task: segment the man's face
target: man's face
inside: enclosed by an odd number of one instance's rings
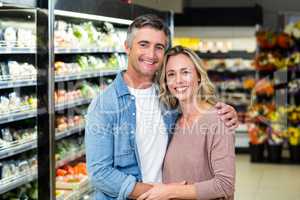
[[[128,44],[125,44],[125,49],[128,56],[128,68],[132,68],[130,71],[141,77],[153,78],[156,71],[161,67],[166,46],[167,41],[167,37],[163,31],[157,30],[150,27],[144,27],[136,30],[133,34],[133,38],[132,43],[130,48]]]

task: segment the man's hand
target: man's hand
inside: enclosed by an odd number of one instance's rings
[[[137,200],[166,200],[171,199],[172,190],[172,186],[175,186],[171,184],[170,185],[164,184],[155,184],[152,189],[151,189],[140,196]]]
[[[216,109],[217,107],[218,113],[221,117],[221,118],[225,123],[225,124],[230,130],[234,130],[235,129],[239,126],[238,118],[236,110],[231,106],[221,102],[219,102],[215,105]]]
[[[150,190],[153,186],[154,185],[143,183],[139,183],[140,182],[136,183],[136,184],[132,192],[131,193],[128,198],[131,199],[136,199],[141,195]]]
[[[171,199],[174,192],[175,187],[174,186],[184,185],[188,183],[185,181],[181,181],[183,182],[178,182],[167,184],[153,184],[151,189],[146,192],[138,197],[137,200],[164,200]]]

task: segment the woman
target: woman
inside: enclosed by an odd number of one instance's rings
[[[172,108],[179,108],[181,115],[177,122],[172,139],[170,143],[165,157],[163,171],[163,184],[154,185],[152,189],[140,196],[138,200],[178,199],[233,199],[235,178],[234,132],[230,131],[225,125],[218,115],[214,106],[216,102],[216,98],[213,85],[209,79],[200,59],[192,50],[181,46],[176,46],[167,51],[165,57],[163,67],[160,74],[160,100],[168,106]],[[167,183],[181,182],[183,184],[169,184]]]

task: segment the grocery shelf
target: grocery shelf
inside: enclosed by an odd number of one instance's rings
[[[95,71],[91,71],[80,73],[73,74],[67,75],[56,75],[55,78],[55,82],[61,82],[66,81],[83,79],[97,77],[101,77],[106,76],[115,75],[120,71],[116,69],[117,70],[111,70]],[[33,79],[14,80],[0,80],[0,89],[12,88],[21,87],[32,86],[36,86],[37,84],[37,80],[32,78]]]
[[[30,110],[14,112],[11,113],[1,114],[0,120],[0,124],[7,123],[15,121],[17,121],[29,118],[36,117],[37,114],[36,109],[30,109]]]
[[[79,189],[74,190],[70,190],[58,189],[56,190],[63,191],[62,194],[58,197],[56,197],[56,200],[78,200],[82,199],[87,200],[87,199],[91,199],[93,198],[89,198],[91,193],[94,191],[92,186],[90,185],[88,181],[87,181],[81,185]],[[67,191],[66,194],[64,191]]]
[[[78,190],[75,190],[66,197],[65,196],[64,200],[75,200],[82,199],[82,198],[86,200],[87,199],[83,197],[85,196],[92,192],[93,190],[92,186],[88,184],[86,184],[86,185],[82,187]],[[91,197],[90,199],[92,199]]]
[[[62,167],[63,166],[67,164],[80,158],[85,155],[85,150],[83,149],[72,153],[67,157],[63,159],[56,162],[56,168]]]
[[[214,74],[223,76],[226,75],[236,76],[237,78],[237,76],[254,75],[256,74],[256,70],[254,69],[248,69],[250,68],[242,69],[234,69],[236,67],[232,67],[230,68],[234,68],[230,70],[231,69],[211,69],[207,70],[207,73],[210,75]]]
[[[34,149],[37,147],[37,141],[36,137],[29,140],[18,142],[13,142],[10,144],[1,148],[0,149],[0,159],[1,159],[15,155],[20,153],[25,152],[29,150]],[[60,132],[56,132],[56,140],[58,140],[76,133],[83,131],[85,127],[84,124],[80,126],[76,126]]]
[[[67,130],[59,132],[56,133],[56,140],[58,140],[71,135],[79,132],[83,131],[85,127],[84,123],[83,125],[70,128],[67,129]]]
[[[130,25],[132,22],[132,20],[123,19],[119,18],[103,16],[98,15],[88,14],[76,12],[60,10],[57,9],[53,11],[56,16],[62,16],[66,17],[77,18],[91,20],[104,21],[114,23],[122,24],[126,25]]]
[[[36,79],[25,79],[23,80],[0,80],[0,89],[13,88],[18,87],[33,86],[37,85],[37,83]]]
[[[97,77],[107,76],[111,75],[115,75],[120,71],[118,70],[104,70],[102,71],[91,71],[80,73],[73,74],[67,75],[56,75],[55,78],[55,82],[59,82],[66,81],[82,79]]]
[[[0,159],[1,159],[14,155],[27,151],[33,149],[37,147],[37,141],[36,137],[29,140],[22,142],[15,142],[2,148],[0,148]]]
[[[66,103],[62,103],[58,104],[55,105],[55,111],[58,111],[66,109],[71,108],[82,105],[87,104],[89,104],[92,100],[92,98],[82,98],[72,101],[70,101]]]
[[[120,53],[124,54],[125,52],[121,50],[117,50],[112,48],[55,48],[55,54],[70,54],[87,53]]]
[[[0,180],[0,194],[2,194],[9,191],[21,186],[34,180],[37,179],[37,168],[34,168],[29,170],[15,176],[3,179]],[[67,158],[64,159],[57,162],[56,166],[57,168],[64,165],[81,157],[86,154],[84,150],[80,150],[82,151],[76,152]]]
[[[9,191],[21,186],[34,180],[37,179],[37,169],[35,168],[30,170],[29,170],[15,176],[3,179],[0,180],[0,194],[2,194]]]
[[[213,53],[211,52],[203,53],[205,52],[196,51],[196,52],[200,58],[205,59],[218,59],[235,58],[252,59],[255,57],[255,52],[239,51],[220,52]]]
[[[0,54],[35,54],[37,52],[36,49],[36,48],[20,47],[0,47]]]

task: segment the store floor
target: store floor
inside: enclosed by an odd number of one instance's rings
[[[236,160],[237,160],[236,165],[237,172],[236,175],[236,185],[235,200],[270,200],[268,199],[277,200],[300,200],[300,165],[287,165],[265,164],[254,164],[250,162],[248,155],[237,155]]]

